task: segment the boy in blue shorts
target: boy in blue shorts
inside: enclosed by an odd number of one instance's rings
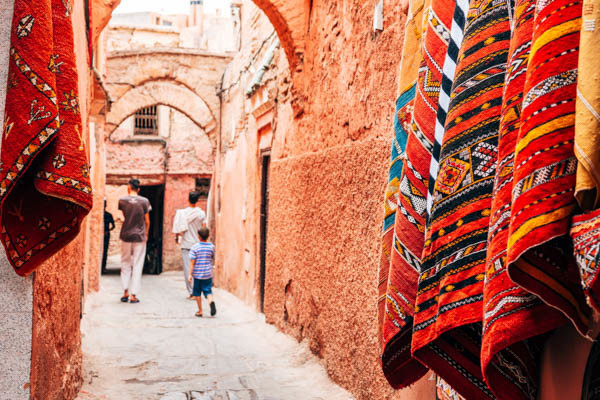
[[[193,291],[192,296],[195,297],[198,307],[198,311],[195,315],[202,318],[202,302],[201,297],[203,293],[210,305],[210,312],[213,317],[216,313],[216,307],[213,300],[212,289],[213,268],[215,256],[215,247],[213,243],[208,242],[210,232],[208,228],[204,227],[198,231],[200,242],[192,246],[189,254],[191,274],[189,278],[191,284],[193,280]]]

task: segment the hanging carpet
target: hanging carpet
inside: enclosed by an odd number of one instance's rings
[[[2,138],[0,184],[0,203],[1,239],[10,262],[19,275],[27,275],[36,269],[40,264],[66,245],[78,234],[81,222],[92,207],[92,201],[86,143],[82,125],[78,94],[78,78],[76,69],[71,15],[72,2],[63,0],[42,0],[36,1],[16,0],[11,35],[10,59],[4,128]]]
[[[510,37],[509,14],[512,6],[503,1],[471,1],[461,50],[450,97],[450,102],[441,144],[437,177],[431,193],[431,214],[428,222],[423,258],[423,270],[418,283],[417,306],[413,331],[412,348],[414,356],[428,366],[465,397],[471,399],[495,398],[496,393],[507,393],[506,399],[534,399],[536,378],[535,361],[530,358],[530,345],[521,343],[500,358],[496,357],[489,361],[493,366],[485,378],[482,372],[481,348],[483,339],[483,301],[489,218],[493,191],[498,150],[498,134]],[[430,175],[436,175],[433,161]],[[495,384],[488,388],[490,380]]]
[[[513,175],[512,204],[509,229],[507,258],[509,275],[514,282],[565,314],[582,334],[587,334],[591,311],[586,304],[569,234],[572,217],[576,210],[574,194],[577,163],[573,149],[574,135],[578,50],[580,35],[582,4],[580,0],[565,0],[543,1],[539,0],[537,6],[530,52],[523,94],[520,131],[515,147],[515,162]]]
[[[414,106],[417,76],[419,66],[425,4],[423,0],[413,0],[409,3],[408,18],[406,24],[401,66],[399,87],[401,93],[397,101],[394,125],[395,135],[392,150],[389,178],[384,205],[385,215],[382,242],[382,258],[379,275],[379,297],[378,301],[379,335],[382,354],[382,366],[384,374],[393,388],[400,388],[412,384],[426,373],[427,369],[419,362],[411,358],[410,349],[410,338],[417,276],[410,270],[405,270],[399,236],[403,237],[402,225],[408,216],[400,198],[401,181],[403,177],[405,154],[409,133],[413,130],[411,125]]]
[[[537,377],[544,336],[540,336],[566,323],[566,318],[557,310],[543,303],[540,298],[516,285],[508,276],[507,263],[507,254],[510,218],[513,214],[512,199],[515,150],[521,125],[523,94],[534,26],[536,0],[516,0],[514,8],[512,28],[500,121],[498,152],[493,195],[489,224],[486,276],[484,287],[483,332],[481,355],[482,367],[485,379],[488,385],[499,399],[537,398]],[[497,381],[497,376],[493,373],[497,361],[516,366],[525,379],[520,382],[520,393],[511,392],[502,388],[503,380]],[[514,354],[524,361],[519,364],[514,362]]]

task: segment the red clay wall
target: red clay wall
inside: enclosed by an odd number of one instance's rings
[[[263,59],[266,50],[254,55],[273,29],[246,0],[242,12],[242,48],[229,67],[224,80],[222,127],[217,165],[217,284],[228,289],[248,303],[259,309],[261,172],[260,159],[264,118],[272,118],[273,138],[265,147],[271,147],[265,312],[267,321],[300,340],[307,340],[312,350],[322,357],[330,375],[359,399],[434,399],[434,382],[426,378],[410,389],[394,393],[380,371],[377,338],[377,282],[379,247],[383,215],[382,202],[389,160],[398,69],[405,17],[399,6],[386,1],[384,32],[372,33],[372,18],[376,1],[324,1],[314,2],[304,47],[303,64],[289,72],[288,49],[278,50],[260,86],[249,98],[245,94],[253,75],[241,72],[246,65]],[[303,8],[296,7],[291,27],[298,25]],[[280,1],[263,1],[256,4],[271,3],[283,7]]]
[[[195,189],[195,178],[198,176],[182,175],[172,175],[167,177],[165,190],[164,215],[163,240],[163,271],[182,269],[182,262],[180,249],[179,245],[175,242],[172,232],[172,224],[177,209],[188,207],[188,196],[189,192]],[[206,211],[206,200],[202,200],[199,204],[202,209]]]
[[[74,399],[82,384],[81,365],[82,361],[81,348],[80,321],[84,283],[83,277],[86,226],[85,222],[82,227],[82,233],[69,245],[46,262],[36,271],[34,279],[33,320],[31,383],[31,398],[36,400],[61,399]],[[89,144],[88,118],[90,95],[90,79],[83,0],[75,0],[72,16],[75,34],[75,50],[79,75],[80,112],[83,118],[83,134],[87,135]]]
[[[379,367],[376,311],[379,245],[382,223],[382,202],[389,160],[393,116],[405,16],[396,2],[385,2],[385,30],[379,33],[373,33],[374,0],[335,1],[324,0],[313,4],[305,46],[303,72],[295,72],[292,77],[295,92],[294,109],[298,116],[282,138],[282,129],[276,134],[270,180],[266,302],[266,319],[299,339],[308,339],[312,350],[323,357],[329,374],[360,399],[434,399],[434,384],[426,378],[413,388],[394,393],[383,377]]]
[[[33,331],[31,383],[31,399],[47,400],[52,399],[74,399],[80,389],[82,381],[82,364],[80,325],[82,286],[82,261],[84,254],[83,238],[81,234],[75,241],[49,260],[35,273],[34,286]]]

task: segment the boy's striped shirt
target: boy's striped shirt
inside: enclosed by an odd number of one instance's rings
[[[214,244],[207,242],[200,242],[191,247],[189,254],[190,260],[194,260],[194,265],[192,275],[195,279],[210,279],[213,275],[213,263],[215,255],[215,248]]]

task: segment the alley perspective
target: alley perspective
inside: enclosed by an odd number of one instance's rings
[[[600,0],[0,0],[0,112],[4,116],[0,159],[0,400],[347,400],[600,400],[600,93]]]

